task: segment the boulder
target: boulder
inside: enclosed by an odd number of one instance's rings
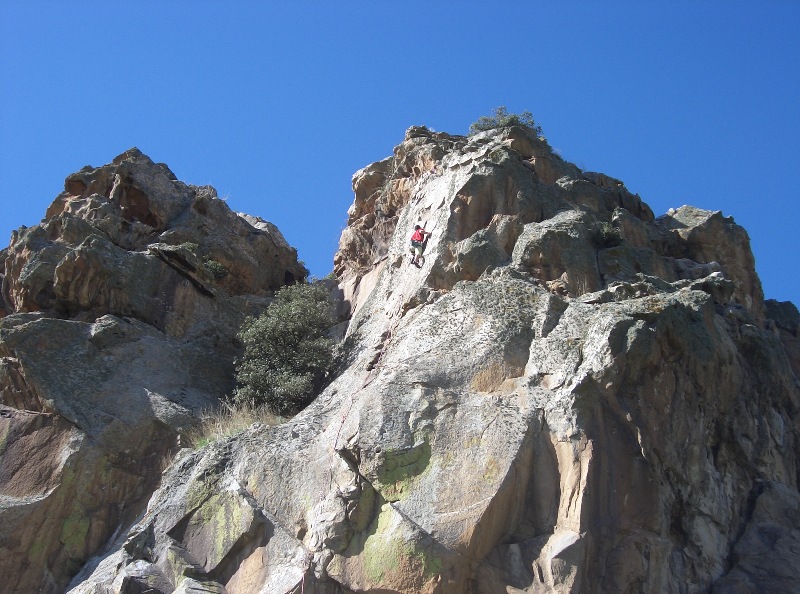
[[[672,209],[658,221],[681,240],[672,245],[674,252],[670,254],[678,258],[684,257],[697,262],[718,262],[735,286],[733,301],[742,306],[761,324],[764,320],[764,297],[760,281],[755,271],[754,259],[750,246],[749,236],[743,228],[735,224],[731,217],[724,217],[720,211],[706,211],[692,206],[683,206],[678,209]]]
[[[213,408],[233,389],[234,360],[241,348],[236,335],[243,318],[263,311],[275,290],[308,274],[276,227],[256,217],[234,213],[212,188],[184,185],[165,167],[133,148],[100,168],[87,167],[66,179],[64,192],[55,199],[41,224],[13,232],[10,246],[1,251],[3,308],[0,317],[0,568],[5,589],[20,593],[61,593],[73,576],[123,526],[128,527],[142,511],[172,454],[180,447],[181,435],[198,422],[200,413]],[[119,578],[119,590],[130,593],[162,588],[171,581],[140,561]]]
[[[14,232],[5,258],[6,274],[2,285],[12,312],[42,311],[75,314],[73,310],[128,315],[131,309],[144,311],[160,300],[155,309],[174,309],[175,287],[184,281],[194,284],[203,298],[219,290],[228,295],[267,295],[284,284],[303,279],[308,272],[298,263],[296,253],[273,225],[255,217],[233,213],[211,187],[188,186],[178,181],[165,165],[155,163],[134,148],[99,169],[88,167],[66,179],[64,192],[55,199],[41,225]],[[128,295],[131,283],[136,284],[138,275],[155,274],[149,286],[141,287],[136,295]],[[174,280],[160,266],[142,262],[147,255],[160,259],[165,267],[173,268]],[[112,276],[117,286],[107,285]]]

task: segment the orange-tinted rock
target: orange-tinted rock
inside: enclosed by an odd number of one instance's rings
[[[201,412],[217,405],[233,388],[233,362],[240,346],[235,336],[244,317],[262,312],[275,290],[308,274],[276,227],[256,217],[234,213],[212,188],[184,185],[167,169],[133,148],[100,168],[87,167],[66,179],[64,192],[55,199],[41,225],[14,231],[9,248],[0,251],[2,295],[0,314],[0,570],[4,588],[19,593],[61,593],[86,560],[105,544],[113,533],[137,517],[158,482],[163,466],[179,445],[180,434],[196,423]],[[135,567],[126,578],[128,592],[155,579],[145,567]]]

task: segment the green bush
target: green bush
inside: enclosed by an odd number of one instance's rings
[[[209,258],[204,260],[203,264],[206,269],[215,279],[220,280],[228,275],[228,271],[224,265],[217,261]]]
[[[277,292],[276,299],[260,317],[247,319],[240,330],[239,337],[244,345],[244,353],[237,365],[236,376],[239,386],[234,395],[234,402],[266,406],[277,415],[294,414],[310,403],[328,381],[333,366],[335,342],[326,335],[334,323],[327,290],[322,285],[302,283],[284,287]]]
[[[591,239],[594,245],[600,249],[615,247],[621,245],[623,240],[620,230],[608,222],[598,222],[591,230]]]
[[[505,106],[499,106],[493,110],[493,116],[482,116],[475,122],[470,125],[469,133],[470,135],[497,128],[512,126],[521,126],[527,128],[538,137],[542,136],[542,129],[534,120],[530,111],[524,111],[519,114],[509,114]]]

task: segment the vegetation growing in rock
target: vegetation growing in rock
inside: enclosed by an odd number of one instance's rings
[[[202,415],[200,424],[188,431],[185,436],[187,445],[198,448],[234,435],[250,427],[255,423],[261,423],[265,425],[276,425],[282,423],[283,419],[262,406],[255,406],[250,402],[234,403],[225,402],[219,407]]]
[[[225,266],[219,262],[215,260],[208,258],[203,261],[203,264],[206,269],[214,278],[218,280],[223,278],[227,276],[228,272]]]
[[[199,249],[199,245],[194,242],[184,242],[175,246],[179,250],[183,250],[196,255]]]
[[[598,248],[606,248],[618,246],[622,244],[622,238],[620,230],[608,222],[600,222],[592,228],[592,234],[591,236],[593,244]]]
[[[240,385],[234,396],[234,402],[264,405],[276,414],[283,415],[296,413],[309,403],[325,385],[333,368],[335,342],[326,335],[334,323],[327,290],[320,284],[302,283],[284,287],[277,292],[276,299],[260,317],[247,319],[240,330],[239,337],[244,345],[244,353],[237,365],[236,378]]]
[[[524,111],[519,114],[508,113],[506,106],[499,106],[493,110],[493,115],[489,116],[482,116],[470,125],[469,134],[472,135],[480,132],[504,127],[515,126],[521,126],[527,128],[537,136],[542,136],[542,129],[534,120],[532,114],[528,111]]]

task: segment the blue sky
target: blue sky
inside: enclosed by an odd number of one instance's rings
[[[316,276],[328,274],[352,196],[350,178],[357,169],[389,155],[409,126],[423,124],[441,131],[463,135],[471,122],[500,104],[515,112],[530,110],[555,149],[582,168],[618,177],[660,214],[684,204],[722,211],[748,230],[767,298],[800,302],[800,252],[797,248],[800,145],[800,2],[427,2],[88,2],[0,1],[0,244],[6,246],[12,229],[37,224],[69,174],[87,164],[101,166],[132,145],[167,165],[186,183],[214,185],[232,208],[275,222]]]

